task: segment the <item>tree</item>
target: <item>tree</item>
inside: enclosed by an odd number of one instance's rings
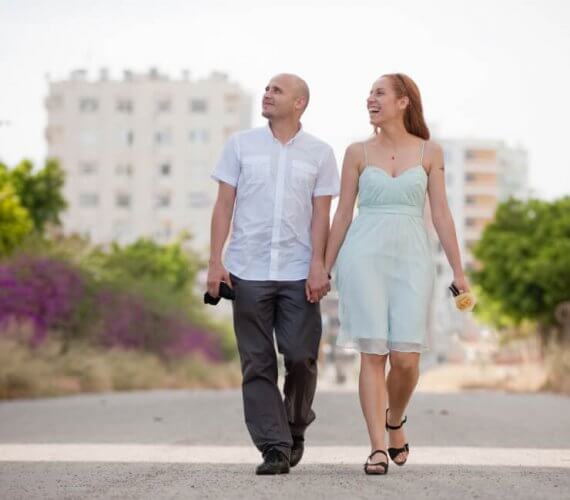
[[[4,165],[0,163],[0,256],[5,256],[12,252],[12,250],[20,244],[32,229],[33,225],[28,212],[22,205],[20,200],[10,180],[8,169]]]
[[[499,206],[494,221],[485,228],[482,238],[474,248],[474,254],[481,264],[481,269],[473,273],[473,279],[481,287],[483,294],[493,302],[497,313],[505,314],[518,324],[525,320],[536,322],[544,335],[555,325],[554,310],[559,303],[570,299],[570,197],[566,197],[551,203],[538,200],[531,200],[527,202],[511,199]]]
[[[32,220],[35,231],[42,233],[47,223],[60,224],[59,214],[68,206],[61,193],[64,183],[64,173],[55,159],[48,159],[43,168],[34,173],[33,163],[25,159],[12,169],[8,169],[5,165],[0,164],[0,170],[4,171],[18,196],[22,205],[28,212]]]
[[[0,256],[5,256],[12,252],[32,230],[33,225],[28,213],[22,206],[19,199],[10,183],[7,182],[6,178],[0,170]]]

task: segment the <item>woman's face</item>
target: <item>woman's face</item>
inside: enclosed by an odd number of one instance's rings
[[[390,78],[382,77],[375,81],[367,99],[367,106],[371,124],[375,126],[379,126],[387,121],[397,118],[402,115],[407,104],[407,97],[398,98],[394,90]]]

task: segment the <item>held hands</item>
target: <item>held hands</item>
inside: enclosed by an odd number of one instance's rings
[[[323,264],[311,264],[311,266],[305,288],[307,300],[312,303],[318,302],[329,292],[331,288],[329,275]]]
[[[217,298],[219,295],[220,282],[224,282],[231,288],[233,288],[230,277],[228,272],[223,265],[221,261],[210,261],[208,269],[207,282],[207,291],[212,297]]]

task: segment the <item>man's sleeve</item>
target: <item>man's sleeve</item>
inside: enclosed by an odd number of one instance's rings
[[[228,140],[225,145],[218,162],[210,177],[219,182],[221,181],[236,187],[237,185],[240,172],[240,166],[238,145],[236,136],[232,135]]]
[[[313,193],[313,197],[322,196],[338,196],[340,189],[340,180],[335,157],[332,148],[328,146],[319,166],[316,184]]]

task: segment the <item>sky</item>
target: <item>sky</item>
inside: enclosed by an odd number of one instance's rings
[[[222,71],[254,95],[254,126],[263,124],[259,104],[264,86],[273,74],[293,71],[307,80],[311,89],[311,103],[303,118],[303,127],[333,145],[340,165],[346,146],[370,134],[365,99],[374,80],[383,73],[402,72],[414,78],[421,91],[426,119],[436,137],[504,140],[507,145],[524,147],[529,152],[529,182],[535,196],[550,199],[570,194],[570,3],[565,0],[483,0],[329,1],[187,0],[0,0],[0,159],[12,165],[26,156],[41,164],[46,154],[44,131],[46,120],[44,101],[48,91],[48,80],[66,79],[73,69],[86,68],[94,78],[102,66],[109,69],[112,77],[121,77],[124,68],[143,73],[153,66],[175,78],[187,69],[194,78],[206,77],[213,71]]]

